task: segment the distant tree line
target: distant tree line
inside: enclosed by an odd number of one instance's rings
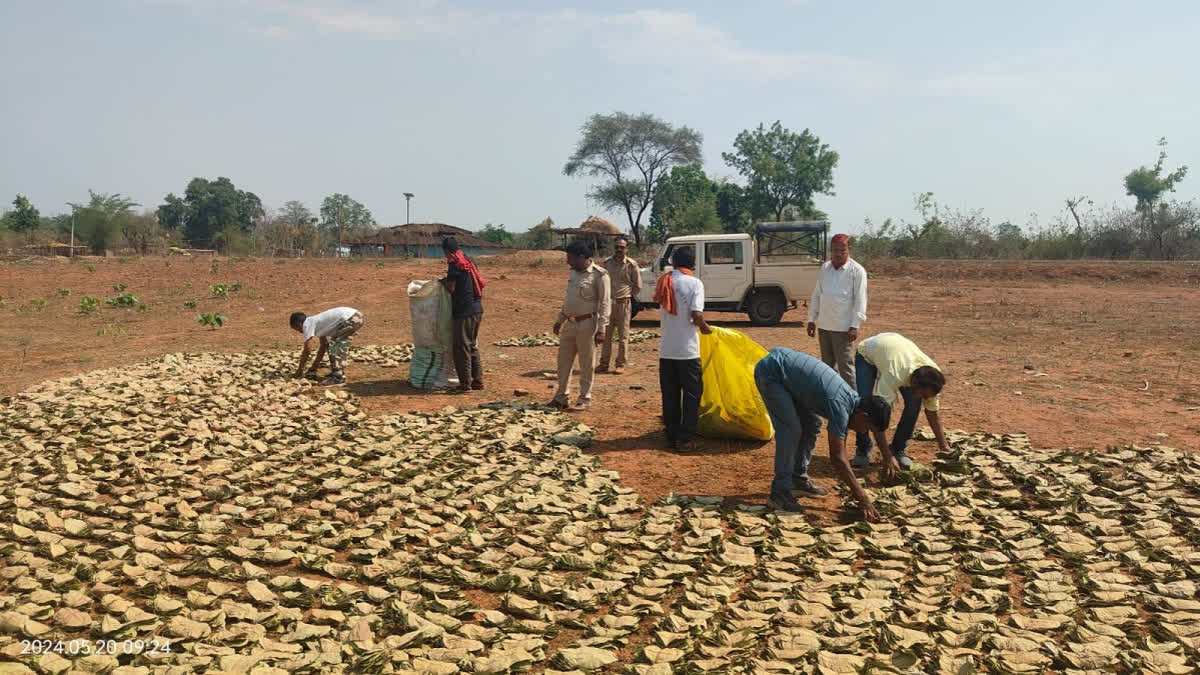
[[[196,177],[189,182],[181,197],[171,192],[156,209],[135,210],[140,205],[118,193],[109,194],[90,192],[88,201],[69,204],[71,211],[45,218],[23,195],[16,195],[12,210],[3,214],[4,247],[68,241],[73,227],[76,243],[90,248],[95,255],[110,250],[126,250],[141,254],[165,252],[171,246],[211,248],[230,255],[314,255],[326,253],[338,243],[371,233],[377,227],[369,209],[347,195],[338,193],[325,197],[316,216],[301,201],[288,201],[277,213],[266,210],[257,194],[239,188],[226,176],[212,180]]]
[[[966,211],[946,209],[935,201],[932,192],[919,193],[913,200],[918,218],[913,221],[887,219],[877,226],[869,220],[864,223],[865,232],[854,239],[855,254],[861,257],[898,257],[966,259],[1075,259],[1079,258],[1185,260],[1200,260],[1200,213],[1195,204],[1164,199],[1187,174],[1187,166],[1166,172],[1166,139],[1159,139],[1159,156],[1153,167],[1139,166],[1124,177],[1125,194],[1136,199],[1133,207],[1115,205],[1102,209],[1084,195],[1067,199],[1063,211],[1047,226],[1032,225],[1024,228],[1010,222],[994,224],[980,210]]]

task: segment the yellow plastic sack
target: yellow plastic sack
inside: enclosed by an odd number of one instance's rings
[[[757,389],[754,377],[754,369],[759,360],[767,355],[767,350],[739,331],[714,327],[710,335],[700,334],[700,347],[703,389],[699,413],[698,434],[712,438],[734,438],[766,441],[772,438],[774,431],[766,408]]]

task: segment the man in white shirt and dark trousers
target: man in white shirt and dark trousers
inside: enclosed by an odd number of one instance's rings
[[[663,275],[657,283],[654,299],[660,306],[660,386],[662,394],[663,417],[668,441],[672,449],[682,452],[692,452],[700,449],[694,438],[698,422],[699,405],[703,390],[698,331],[707,334],[713,332],[704,319],[704,286],[692,273],[695,263],[694,247],[682,246],[674,250],[671,261],[674,270]]]
[[[835,234],[830,243],[830,260],[822,265],[811,297],[807,333],[811,337],[818,336],[822,361],[834,369],[853,389],[856,385],[854,343],[858,337],[858,329],[866,319],[867,297],[867,274],[864,268],[850,257],[850,237],[845,234]]]

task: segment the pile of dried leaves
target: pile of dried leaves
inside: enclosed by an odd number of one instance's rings
[[[938,672],[1191,672],[1200,646],[1199,562],[1194,523],[1200,512],[1200,460],[1166,448],[1128,448],[1103,454],[1032,450],[1026,437],[953,434],[952,451],[936,459],[934,481],[884,489],[875,496],[889,523],[820,528],[755,507],[727,508],[718,497],[672,497],[648,506],[576,446],[590,431],[547,410],[503,405],[431,415],[365,416],[353,396],[285,377],[295,354],[221,355],[171,355],[148,363],[49,382],[0,403],[0,641],[3,672],[86,670],[90,672],[396,672],[502,674],[533,667],[547,672],[611,670],[621,660],[630,672]],[[23,640],[149,640],[170,640],[171,651],[125,655],[21,654]]]
[[[550,346],[559,346],[559,337],[549,333],[542,333],[537,335],[529,334],[505,339],[492,343],[496,346],[521,347]],[[660,338],[660,334],[650,331],[640,330],[629,333],[629,342],[632,344]]]

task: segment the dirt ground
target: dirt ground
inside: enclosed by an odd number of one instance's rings
[[[941,401],[945,426],[972,431],[1027,432],[1036,447],[1083,447],[1102,452],[1111,445],[1157,443],[1200,451],[1200,264],[899,262],[866,262],[871,273],[869,317],[863,336],[893,330],[912,338],[943,367],[949,381]],[[355,340],[364,345],[412,341],[405,288],[410,280],[439,277],[445,266],[438,260],[230,260],[145,258],[0,263],[0,396],[46,379],[135,362],[165,353],[299,348],[299,335],[286,328],[286,314],[351,304],[364,312],[367,322]],[[631,365],[623,376],[598,375],[592,411],[578,417],[597,431],[592,451],[649,501],[670,492],[722,496],[735,501],[763,502],[772,474],[773,443],[714,440],[699,454],[683,456],[665,450],[658,421],[657,340],[631,346]],[[514,389],[527,390],[531,401],[548,401],[554,385],[542,375],[555,369],[554,347],[496,347],[494,340],[550,330],[568,272],[561,252],[523,252],[479,260],[488,282],[481,342],[487,389],[466,395],[426,394],[407,385],[407,369],[352,365],[348,387],[373,412],[429,410],[514,398]],[[744,331],[765,347],[785,346],[816,354],[817,344],[803,333],[804,309],[789,312],[778,327],[753,327],[743,315],[708,313],[710,323]],[[114,284],[124,284],[146,310],[107,308],[102,300],[117,295]],[[835,483],[821,437],[813,467],[814,479],[829,488]],[[839,501],[834,495],[809,507],[819,520],[831,519]],[[228,322],[218,331],[199,326],[197,313],[225,313]],[[239,281],[243,287],[225,299],[212,298],[210,285]],[[98,296],[102,308],[91,314],[79,314],[80,297]],[[911,454],[928,463],[935,445],[916,441]],[[657,330],[657,315],[638,315],[634,328]],[[874,469],[868,475],[868,486],[877,485]]]

